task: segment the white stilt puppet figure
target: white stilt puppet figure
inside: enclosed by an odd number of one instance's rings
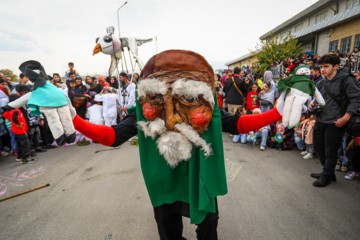
[[[138,55],[138,47],[145,43],[152,41],[152,38],[146,39],[140,39],[132,37],[127,37],[117,38],[117,39],[113,37],[114,27],[111,26],[107,28],[107,34],[102,37],[98,37],[96,40],[96,45],[93,51],[93,55],[94,55],[100,52],[111,56],[111,62],[109,70],[109,76],[111,76],[116,69],[119,62],[123,54],[124,48],[128,48],[128,50],[132,55],[135,60],[135,64],[137,64],[141,71],[144,66],[143,62],[141,60]],[[122,61],[125,61],[124,57]],[[132,66],[133,69],[136,66]],[[132,59],[129,60],[132,61]]]
[[[8,111],[26,105],[31,108],[31,114],[39,116],[41,112],[45,115],[48,121],[49,127],[58,145],[62,146],[65,142],[70,143],[75,141],[76,135],[69,109],[69,101],[64,92],[49,82],[44,68],[38,61],[31,60],[21,64],[19,68],[21,72],[31,80],[34,84],[33,91],[26,94],[4,107],[3,110]]]

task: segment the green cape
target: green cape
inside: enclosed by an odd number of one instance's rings
[[[69,103],[63,91],[56,87],[48,81],[47,80],[45,86],[38,87],[32,92],[28,102],[27,106],[31,108],[31,109],[30,113],[34,115],[38,116],[41,114],[39,110],[39,107],[60,107],[68,104]]]
[[[208,130],[200,135],[208,143],[210,143],[214,153],[206,159],[200,147],[193,147],[192,156],[189,161],[179,163],[179,165],[173,169],[169,166],[164,158],[159,153],[156,143],[157,137],[154,141],[151,137],[146,138],[142,130],[138,129],[139,147],[142,172],[152,205],[155,207],[165,204],[170,204],[179,201],[189,203],[190,207],[190,217],[191,223],[199,224],[205,219],[207,212],[216,212],[215,199],[216,196],[227,194],[227,188],[223,148],[221,117],[216,97],[215,95],[215,106],[211,122],[208,127]],[[146,121],[142,111],[142,107],[136,99],[136,105],[137,121]]]
[[[278,82],[278,88],[279,94],[280,94],[288,89],[293,88],[297,89],[303,92],[307,93],[312,96],[314,96],[315,90],[315,86],[314,82],[310,80],[308,76],[303,74],[293,74],[292,76],[282,79]],[[308,66],[300,66],[296,68],[295,68],[293,72],[294,73],[296,73],[299,68],[307,67],[308,69]]]

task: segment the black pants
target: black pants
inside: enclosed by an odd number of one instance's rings
[[[30,145],[29,140],[27,134],[15,134],[15,138],[17,142],[17,146],[18,158],[25,159],[29,157],[30,155]]]
[[[35,127],[30,127],[28,130],[28,134],[30,146],[30,149],[34,149],[39,147],[40,146],[39,143],[39,127],[37,126]]]
[[[338,150],[341,144],[343,133],[343,128],[336,127],[335,124],[324,124],[316,122],[314,127],[313,134],[313,138],[314,148],[320,159],[320,161],[323,167],[323,175],[329,179],[334,172],[338,157]]]
[[[353,169],[353,171],[358,172],[360,172],[360,146],[355,146],[352,151],[351,156],[351,162]]]
[[[49,144],[53,143],[54,139],[51,132],[47,121],[45,117],[44,121],[44,125],[43,126],[41,125],[39,126],[40,130],[40,134],[42,142],[42,146],[45,147]]]
[[[154,207],[154,211],[155,217],[157,223],[160,240],[182,240],[182,235],[183,229],[182,216],[190,217],[189,204],[182,202],[176,202],[172,204],[165,204],[158,207]],[[203,222],[199,224],[196,231],[198,240],[217,240],[218,208],[216,202],[216,213],[208,213],[206,217]]]

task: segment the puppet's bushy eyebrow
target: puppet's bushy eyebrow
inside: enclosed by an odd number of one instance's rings
[[[140,81],[137,88],[138,99],[142,97],[144,97],[148,94],[160,94],[164,95],[166,94],[168,90],[168,86],[167,83],[156,78],[152,78],[154,79],[145,79]]]
[[[207,101],[213,106],[215,105],[213,92],[210,87],[209,85],[204,82],[203,82],[192,80],[185,81],[185,77],[184,79],[180,79],[174,82],[171,87],[172,87],[172,96],[177,95],[195,99],[197,99],[199,95],[203,95],[203,98]]]

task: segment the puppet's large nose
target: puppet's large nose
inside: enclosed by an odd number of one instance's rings
[[[173,130],[176,123],[180,123],[179,124],[183,122],[181,118],[175,111],[174,103],[173,100],[173,96],[172,98],[171,93],[170,91],[164,96],[165,104],[165,120],[166,128],[169,130]]]
[[[97,43],[93,51],[93,56],[98,53],[101,52],[101,46],[98,42],[98,45]]]

